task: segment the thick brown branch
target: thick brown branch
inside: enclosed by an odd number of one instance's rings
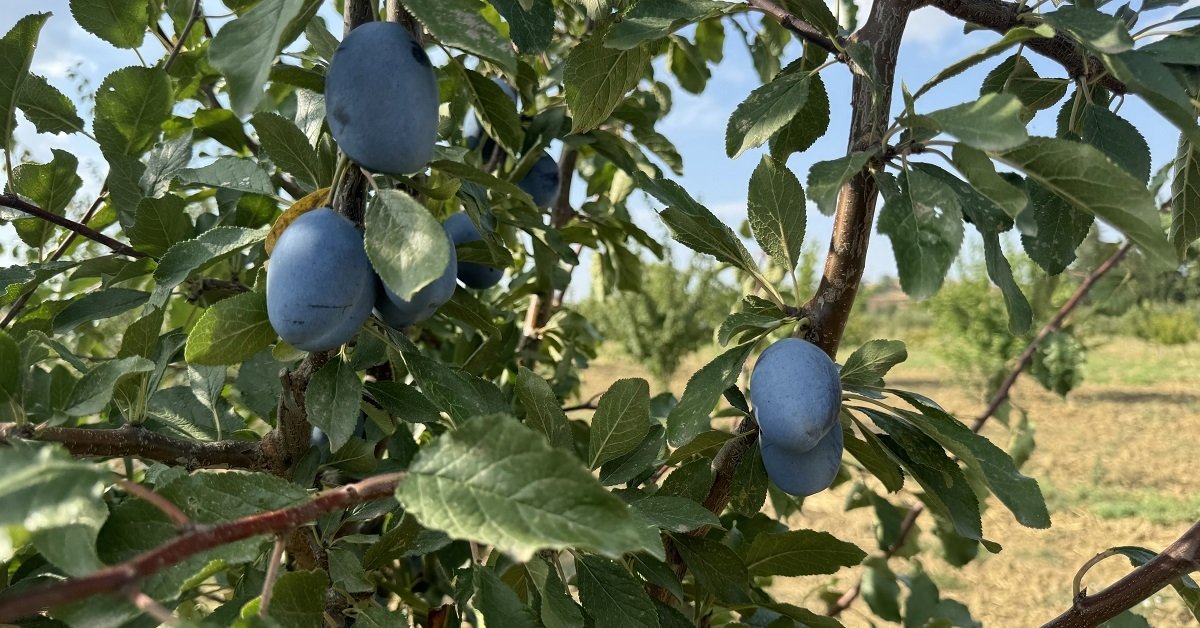
[[[0,622],[11,622],[51,607],[79,600],[99,594],[117,592],[151,575],[204,551],[256,536],[290,530],[331,512],[344,509],[352,505],[390,497],[403,474],[395,473],[375,477],[324,492],[309,502],[288,508],[266,512],[219,524],[199,527],[162,546],[139,555],[125,562],[105,568],[85,577],[72,579],[39,589],[23,591],[18,595],[0,596]]]
[[[1097,281],[1115,267],[1129,251],[1132,245],[1128,241],[1088,275],[1072,295],[1067,299],[1056,313],[1039,331],[1026,347],[997,389],[982,412],[977,416],[972,425],[972,431],[978,433],[1010,395],[1013,387],[1020,376],[1030,365],[1040,344],[1051,334],[1059,330],[1066,319],[1080,304]],[[904,545],[916,519],[924,510],[923,504],[917,504],[908,513],[893,545],[883,553],[883,559],[890,559]],[[826,615],[836,616],[850,606],[861,592],[861,580],[827,608]]]
[[[249,469],[264,469],[266,464],[258,443],[247,441],[222,441],[208,442],[180,439],[155,433],[134,425],[127,425],[113,429],[99,429],[48,427],[38,429],[33,426],[2,422],[0,426],[0,444],[15,439],[61,443],[73,456],[111,458],[128,456],[192,469],[218,467]]]
[[[1100,625],[1138,604],[1182,576],[1200,570],[1200,522],[1198,522],[1156,557],[1096,594],[1087,595],[1085,590],[1077,596],[1071,608],[1058,617],[1045,624],[1043,628],[1082,628]]]
[[[0,206],[12,208],[64,228],[72,232],[97,242],[107,247],[116,253],[137,258],[149,258],[148,254],[136,250],[130,246],[101,233],[84,225],[25,201],[15,195],[9,194],[0,194]]]
[[[1075,41],[1063,34],[1058,34],[1052,38],[1037,38],[1025,42],[1025,46],[1061,65],[1071,78],[1090,76],[1101,76],[1100,85],[1114,92],[1122,94],[1128,91],[1125,85],[1108,74],[1100,60],[1088,54],[1086,50]],[[1002,33],[1016,26],[1024,24],[1018,4],[996,0],[933,0],[929,3],[950,15],[964,21]]]

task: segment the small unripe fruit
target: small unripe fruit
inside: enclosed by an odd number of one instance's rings
[[[329,208],[320,208],[299,216],[279,237],[273,250],[267,276],[266,292],[269,321],[282,339],[301,350],[321,351],[335,348],[353,338],[368,316],[375,301],[376,277],[364,249],[362,236],[352,222]]]
[[[518,185],[521,189],[530,194],[536,206],[540,208],[547,208],[556,200],[560,189],[560,176],[557,162],[551,156],[543,154]]]
[[[439,96],[435,75],[427,55],[402,26],[391,22],[370,22],[352,30],[335,52],[326,76],[325,93],[330,131],[342,151],[356,163],[372,171],[396,174],[412,173],[423,169],[430,160],[437,137]]]
[[[466,286],[476,289],[485,289],[496,285],[501,279],[504,273],[501,269],[478,263],[458,261],[457,266],[457,276]],[[454,245],[470,242],[481,241],[483,237],[466,213],[461,211],[447,218],[444,224],[445,229]]]
[[[404,299],[380,282],[376,303],[376,312],[381,319],[392,328],[399,329],[430,318],[438,309],[452,298],[456,287],[457,263],[455,250],[451,244],[448,263],[441,276],[414,294],[411,299]]]
[[[810,496],[828,488],[836,476],[842,460],[844,441],[844,436],[840,425],[835,425],[814,447],[804,452],[798,452],[774,443],[760,434],[760,445],[763,462],[768,476],[780,489],[794,496]]]
[[[750,379],[750,398],[764,441],[797,453],[811,450],[836,424],[841,402],[841,390],[838,371],[832,360],[818,347],[802,339],[789,338],[776,341],[760,355]]]

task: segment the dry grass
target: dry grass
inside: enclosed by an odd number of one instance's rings
[[[1053,526],[1047,530],[1024,529],[992,498],[984,515],[984,535],[1006,547],[998,556],[985,554],[959,571],[940,559],[928,516],[921,519],[919,541],[925,550],[918,557],[946,596],[964,602],[985,626],[1037,626],[1064,610],[1070,603],[1070,581],[1080,563],[1110,546],[1135,545],[1160,550],[1200,517],[1200,475],[1196,456],[1200,427],[1200,346],[1161,348],[1124,338],[1092,349],[1084,385],[1063,400],[1023,377],[1015,389],[1014,400],[1036,426],[1037,449],[1023,470],[1040,482],[1052,512]],[[978,391],[965,389],[955,374],[928,357],[933,350],[917,348],[912,363],[896,368],[888,384],[925,393],[968,421],[984,406]],[[876,546],[872,515],[868,509],[842,511],[849,483],[810,499],[790,525],[831,531],[869,551]],[[821,610],[820,593],[843,590],[857,581],[857,570],[845,570],[833,577],[779,578],[772,589],[780,599]],[[1135,610],[1155,626],[1194,626],[1178,597],[1166,589]],[[599,392],[620,377],[645,376],[644,371],[624,359],[598,360],[584,375],[584,395]],[[1129,570],[1128,561],[1112,557],[1089,572],[1084,584],[1095,591]],[[841,617],[848,626],[887,625],[870,614],[861,599]],[[672,381],[671,390],[681,394],[688,376],[704,364],[704,357],[692,357]],[[998,422],[984,432],[1002,447],[1010,436]],[[901,575],[912,568],[907,559],[893,559],[891,567]]]

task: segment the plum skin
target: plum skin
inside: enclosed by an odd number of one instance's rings
[[[376,313],[386,324],[395,329],[400,329],[429,318],[443,305],[451,299],[456,288],[457,260],[455,249],[451,244],[448,263],[441,276],[415,293],[411,299],[403,299],[380,281],[375,305]]]
[[[764,465],[768,478],[786,493],[800,497],[813,495],[826,489],[832,484],[840,467],[844,445],[844,435],[841,426],[837,424],[807,452],[798,452],[774,442],[760,434],[760,448]]]
[[[412,173],[423,169],[430,160],[437,137],[439,97],[435,74],[427,55],[402,26],[389,22],[371,22],[354,29],[339,46],[333,57],[326,77],[325,92],[330,131],[342,151],[357,164],[372,171],[396,174]]]
[[[478,263],[457,261],[457,277],[468,287],[476,289],[486,289],[498,284],[503,275],[503,271],[497,268]],[[443,226],[454,245],[483,240],[482,235],[466,213],[460,211],[449,217],[445,222]]]
[[[319,208],[299,216],[280,236],[273,250],[266,282],[268,316],[272,326],[284,341],[302,350],[312,352],[333,349],[352,339],[371,312],[376,296],[375,275],[364,248],[362,235],[351,221],[329,208]]]
[[[560,175],[557,162],[550,155],[543,154],[518,185],[522,190],[530,194],[536,206],[543,209],[549,207],[557,198],[560,188]]]
[[[794,452],[805,452],[813,448],[838,422],[841,400],[841,387],[837,368],[831,359],[820,349],[807,341],[795,338],[787,338],[775,342],[759,356],[750,379],[750,399],[763,439],[770,444],[782,447]]]

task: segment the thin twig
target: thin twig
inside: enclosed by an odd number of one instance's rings
[[[168,70],[177,58],[188,37],[194,25],[202,16],[201,7],[201,0],[194,0],[191,13],[188,19],[179,34],[177,40],[171,49],[169,54],[163,66],[164,71]]]
[[[75,578],[43,587],[23,590],[16,594],[0,594],[0,622],[12,622],[52,607],[84,599],[98,594],[118,592],[164,569],[202,552],[252,537],[289,530],[327,514],[353,505],[391,497],[404,473],[392,473],[378,476],[323,492],[312,500],[292,507],[270,511],[208,526],[199,526],[161,546],[138,555],[124,562],[107,567],[85,577]]]
[[[121,479],[116,482],[123,490],[149,503],[158,509],[170,519],[178,529],[183,530],[191,528],[193,524],[189,517],[174,504],[162,496],[142,485],[127,479]]]
[[[850,58],[839,48],[844,46],[845,42],[833,40],[820,31],[813,25],[790,12],[772,0],[747,0],[746,4],[752,8],[775,18],[786,28],[796,34],[801,38],[822,48],[844,62]]]
[[[113,429],[99,429],[52,427],[37,428],[29,424],[0,423],[0,445],[14,439],[61,443],[73,456],[108,458],[128,456],[191,469],[217,467],[226,467],[253,470],[265,469],[267,465],[259,442],[230,440],[208,442],[180,439],[156,433],[132,424]]]
[[[279,575],[283,554],[287,543],[285,535],[278,535],[275,540],[273,550],[268,563],[260,600],[259,616],[266,618],[273,593],[273,589]]]
[[[161,624],[172,627],[182,625],[170,610],[166,608],[140,590],[132,590],[126,595],[132,604],[144,613],[151,616]]]
[[[18,210],[56,225],[97,242],[109,248],[116,253],[137,258],[147,258],[152,256],[135,249],[130,246],[101,233],[82,224],[44,209],[26,201],[12,194],[0,194],[0,205]]]

